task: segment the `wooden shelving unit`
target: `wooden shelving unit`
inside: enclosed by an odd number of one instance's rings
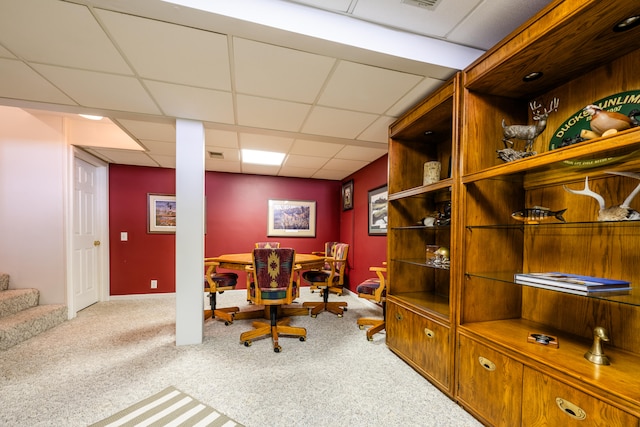
[[[455,284],[454,265],[438,266],[427,263],[426,245],[450,248],[450,259],[460,259],[458,249],[454,247],[456,224],[456,217],[448,224],[431,226],[417,225],[418,220],[435,211],[443,212],[449,202],[454,208],[458,202],[456,190],[459,181],[458,166],[458,118],[461,77],[459,73],[444,85],[441,89],[399,119],[390,127],[389,174],[388,278],[390,283],[387,294],[387,343],[389,348],[420,372],[448,395],[453,396],[454,352],[454,330]],[[440,181],[423,186],[423,164],[428,161],[439,161],[442,166]]]
[[[597,222],[598,204],[594,199],[569,193],[563,188],[582,189],[588,176],[591,189],[604,196],[609,206],[621,203],[640,181],[608,172],[640,172],[640,127],[556,149],[549,148],[557,128],[587,105],[618,93],[640,90],[640,27],[617,33],[611,29],[622,20],[640,14],[640,4],[619,0],[609,2],[556,0],[390,127],[389,155],[389,281],[387,341],[390,348],[482,422],[498,426],[570,426],[575,425],[640,426],[640,222]],[[514,273],[557,271],[631,281],[633,289],[629,295],[588,297],[515,284]],[[503,147],[502,119],[509,124],[534,124],[529,104],[549,105],[552,99],[559,99],[558,109],[548,116],[546,128],[533,142],[534,156],[511,162],[501,161],[496,152]],[[567,209],[564,223],[551,221],[537,225],[519,223],[510,216],[513,211],[540,205],[554,210]],[[453,209],[451,226],[428,230],[413,226],[425,212],[450,199]],[[435,271],[420,262],[426,243],[448,245],[452,260],[448,271]],[[612,365],[597,365],[584,358],[593,341],[593,329],[604,326],[610,340],[603,345]],[[451,157],[451,175],[431,186],[420,186],[422,163],[438,159],[444,166]],[[558,348],[528,342],[531,332],[557,336]],[[544,73],[541,79],[525,82],[523,77],[534,70]],[[640,195],[630,205],[640,211]]]

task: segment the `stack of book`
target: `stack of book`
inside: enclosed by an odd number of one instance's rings
[[[519,284],[575,294],[580,295],[593,295],[626,294],[632,289],[630,282],[626,281],[579,275],[564,273],[551,272],[547,273],[539,273],[515,274],[514,282]]]

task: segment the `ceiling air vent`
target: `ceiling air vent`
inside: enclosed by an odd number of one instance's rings
[[[401,3],[407,4],[413,6],[422,8],[430,10],[434,10],[441,1],[442,0],[401,0]]]
[[[210,159],[224,159],[224,154],[221,152],[215,152],[209,151],[208,154]]]

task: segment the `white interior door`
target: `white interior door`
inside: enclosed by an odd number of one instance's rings
[[[99,301],[101,278],[101,254],[104,246],[101,241],[99,202],[99,185],[98,172],[99,168],[81,159],[74,157],[73,217],[72,259],[72,268],[73,307],[76,312]]]

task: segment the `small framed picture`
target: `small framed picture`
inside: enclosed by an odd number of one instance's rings
[[[344,211],[348,210],[353,209],[353,196],[354,184],[352,179],[342,185],[342,210]]]
[[[154,194],[148,193],[148,233],[161,233],[170,234],[176,232],[176,195]]]
[[[368,235],[386,235],[387,231],[388,213],[387,203],[388,201],[388,189],[386,185],[373,189],[368,192]]]

